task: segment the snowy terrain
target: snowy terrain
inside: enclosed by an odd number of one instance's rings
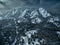
[[[23,2],[20,2],[23,3],[23,6],[22,5],[19,6],[20,3],[17,2],[22,0],[19,0],[16,2],[16,0],[14,0],[11,2],[11,0],[8,1],[8,0],[7,1],[4,1],[4,2],[7,2],[9,6],[11,6],[10,10],[9,8],[6,8],[4,5],[1,4],[1,6],[2,6],[0,9],[2,10],[0,11],[0,45],[60,45],[60,15],[53,13],[47,10],[47,6],[46,9],[45,8],[43,8],[43,6],[40,5],[40,6],[38,6],[38,8],[34,8],[34,7],[37,7],[36,4],[39,5],[40,4],[40,0],[37,1],[37,0],[35,0],[35,3],[34,0],[31,1],[30,0],[27,0],[25,1],[25,0],[23,0]],[[33,5],[30,7],[26,5],[27,2],[29,6],[30,4]],[[42,2],[44,3],[44,0],[41,0],[41,4],[43,5]],[[3,9],[9,9],[9,10],[3,10]],[[23,7],[24,5],[25,4],[25,6],[27,6],[27,7]],[[18,4],[14,5],[15,3],[18,3]],[[39,3],[37,4],[37,2],[39,1]],[[3,0],[0,1],[3,2]],[[51,1],[54,1],[54,0],[51,0]],[[12,3],[9,3],[9,1]],[[49,0],[47,1],[50,2]],[[25,2],[24,4],[23,2]],[[45,3],[46,4],[46,2]],[[11,4],[13,4],[11,5]],[[46,0],[45,0],[46,1]],[[56,1],[56,0],[55,0]],[[14,2],[14,3],[13,2]],[[34,2],[34,3],[33,2]],[[7,5],[6,5],[7,6]],[[14,6],[13,5],[14,5]],[[33,6],[34,5],[34,6]],[[45,5],[46,6],[46,5]],[[2,7],[3,7],[3,8]],[[2,8],[2,9],[1,8]],[[52,8],[51,9],[52,9]]]

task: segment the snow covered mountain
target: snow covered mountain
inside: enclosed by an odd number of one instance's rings
[[[14,8],[10,10],[9,10],[2,14],[1,12],[0,17],[0,28],[1,26],[0,30],[1,34],[0,34],[2,39],[3,36],[2,42],[0,40],[1,44],[3,42],[3,44],[1,45],[5,44],[6,45],[38,45],[36,44],[41,45],[45,45],[46,44],[47,45],[52,45],[53,43],[53,45],[57,43],[58,42],[57,38],[59,37],[57,36],[60,30],[60,18],[58,16],[54,16],[48,12],[43,8],[36,9],[32,8],[33,9],[27,8],[23,9],[25,8],[16,7],[18,8]],[[51,44],[50,43],[51,41]]]
[[[60,27],[59,25],[60,23],[59,24],[60,18],[57,16],[55,16],[51,14],[44,9],[42,8],[36,9],[32,9],[26,8],[28,9],[23,9],[19,7],[17,8],[15,8],[7,11],[3,14],[0,16],[8,19],[16,19],[18,23],[25,22],[26,23],[31,22],[33,24],[39,24],[43,22],[43,25],[40,26],[45,26],[46,28],[46,26],[50,27],[49,26],[47,26],[52,24],[56,26],[53,26],[54,28],[59,27]],[[52,27],[50,25],[51,29]],[[51,24],[49,24],[50,22]],[[48,24],[46,25],[44,24]]]

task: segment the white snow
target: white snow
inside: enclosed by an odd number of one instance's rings
[[[41,13],[44,18],[51,16],[45,9],[41,8],[39,8],[40,15]]]

